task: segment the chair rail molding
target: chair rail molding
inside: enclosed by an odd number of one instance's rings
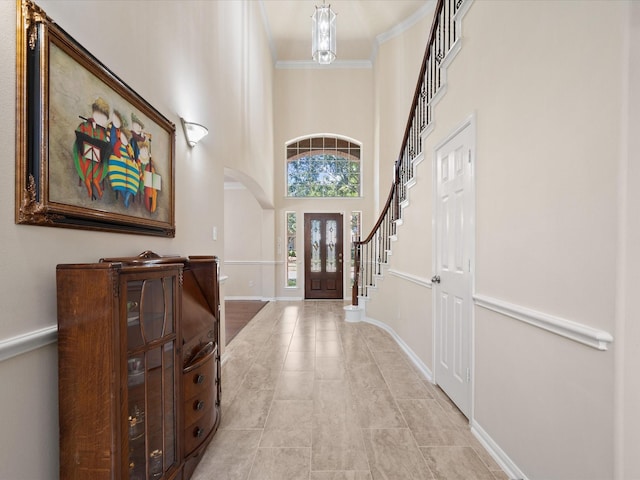
[[[477,294],[473,296],[474,302],[477,306],[490,310],[561,336],[596,349],[603,351],[607,350],[609,344],[613,343],[613,336],[609,333],[603,330],[592,327],[570,320],[534,310],[523,306],[514,304],[484,295]]]
[[[225,260],[223,263],[226,265],[280,265],[284,264],[284,261],[264,260]]]
[[[0,341],[0,361],[4,361],[19,355],[44,347],[57,341],[57,325],[51,326],[36,330]]]
[[[411,274],[392,269],[389,269],[388,272],[389,274],[424,287],[431,289],[432,285],[431,280],[424,278]]]

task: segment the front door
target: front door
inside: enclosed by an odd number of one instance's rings
[[[343,214],[317,213],[306,213],[304,234],[305,244],[305,299],[343,299],[343,294]]]
[[[471,365],[472,259],[473,232],[472,151],[472,125],[470,123],[436,150],[435,159],[436,196],[435,227],[435,274],[432,280],[434,296],[435,381],[468,418],[471,413]]]

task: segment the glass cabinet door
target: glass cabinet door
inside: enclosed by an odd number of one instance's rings
[[[129,480],[161,479],[169,469],[177,463],[177,445],[175,391],[176,348],[174,291],[176,276],[162,277],[128,281],[126,285],[127,336],[126,340],[128,353],[127,360],[128,410],[127,419],[129,451]]]

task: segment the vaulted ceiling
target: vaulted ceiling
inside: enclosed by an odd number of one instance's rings
[[[333,65],[344,67],[362,67],[371,66],[377,53],[378,45],[400,33],[426,15],[432,14],[437,0],[332,0],[327,2],[337,15],[337,59]],[[317,67],[311,57],[311,17],[315,10],[315,6],[322,4],[322,0],[259,0],[270,43],[272,54],[277,67],[294,68]],[[238,178],[238,173],[225,170],[225,184],[229,189],[236,185],[245,184],[251,180]]]
[[[425,15],[432,12],[435,6],[435,0],[333,0],[328,2],[337,16],[337,64],[371,64],[375,58],[378,45],[388,39],[403,31]],[[315,5],[321,4],[323,0],[260,0],[265,23],[269,32],[272,52],[277,66],[312,64],[311,53],[311,17],[315,10]]]

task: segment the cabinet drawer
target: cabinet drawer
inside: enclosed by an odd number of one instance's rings
[[[185,453],[187,455],[197,448],[207,437],[213,428],[215,417],[213,407],[205,410],[204,414],[193,423],[184,429],[184,439]]]
[[[208,390],[185,401],[183,406],[184,418],[184,425],[190,425],[196,421],[214,408],[212,390]]]
[[[188,399],[200,394],[202,392],[211,392],[214,387],[213,385],[214,379],[214,357],[213,353],[202,359],[204,360],[192,368],[188,369],[183,375],[183,398]]]

